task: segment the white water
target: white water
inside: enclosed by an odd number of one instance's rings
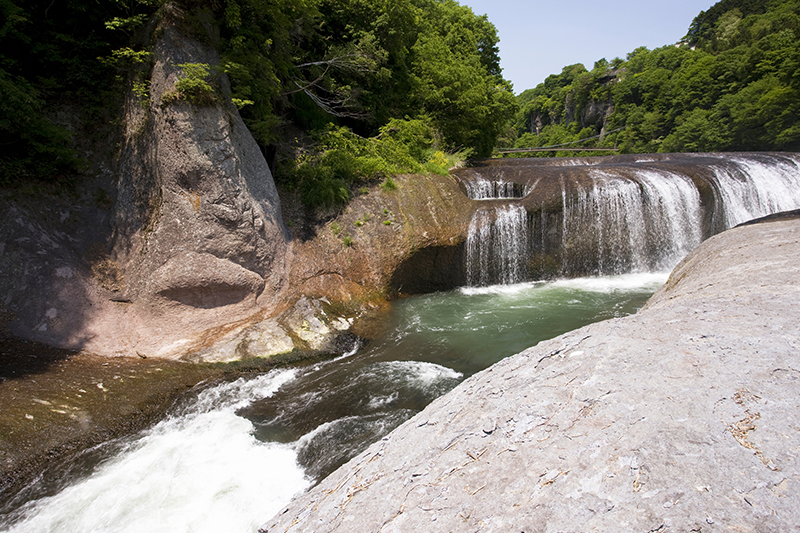
[[[657,260],[652,268],[659,270],[672,268],[676,264],[701,242],[702,215],[699,191],[689,178],[673,173],[648,169],[639,172],[638,177],[643,187],[643,195],[647,200],[647,208],[651,222],[649,229],[649,238],[657,250]]]
[[[236,411],[252,402],[269,396],[295,377],[295,371],[282,370],[271,372],[249,380],[242,379],[216,386],[201,393],[196,401],[182,413],[164,420],[112,459],[98,467],[93,475],[54,496],[30,503],[27,507],[25,519],[11,527],[10,532],[123,532],[127,533],[253,531],[286,504],[292,495],[306,488],[310,483],[296,461],[297,454],[291,445],[258,442],[252,435],[253,423],[236,415]]]
[[[599,276],[564,279],[553,281],[536,281],[502,285],[493,285],[481,287],[463,287],[457,290],[461,293],[468,296],[487,295],[517,296],[526,294],[533,290],[566,289],[571,289],[588,292],[608,294],[627,291],[655,291],[666,282],[669,276],[669,271],[633,273],[609,276]]]
[[[744,222],[778,212],[792,210],[800,208],[800,164],[797,159],[785,160],[775,160],[766,165],[757,160],[735,157],[730,160],[736,167],[732,169],[727,166],[718,166],[713,168],[714,173],[724,208],[724,216],[725,228],[730,228]]]
[[[564,288],[575,289],[583,291],[608,294],[620,291],[627,291],[656,290],[666,282],[669,276],[669,270],[668,271],[654,272],[633,273],[611,276],[587,277],[557,280],[549,284],[556,288]]]
[[[465,180],[464,184],[467,189],[468,197],[475,200],[498,199],[505,199],[522,198],[531,192],[536,186],[538,180],[528,184],[518,184],[514,182],[501,179],[494,180],[490,180],[478,175],[472,175],[470,180]]]
[[[466,265],[468,284],[480,286],[496,283],[505,284],[516,283],[525,280],[525,262],[527,257],[528,229],[526,210],[521,205],[512,204],[491,208],[479,208],[472,219],[468,233],[466,247],[467,252]]]
[[[559,258],[563,274],[588,273],[610,275],[631,272],[651,272],[671,269],[707,236],[744,222],[778,212],[800,209],[800,158],[791,154],[777,155],[760,154],[756,155],[720,155],[717,163],[707,164],[708,172],[695,178],[708,182],[715,194],[714,213],[707,212],[711,205],[703,205],[698,187],[690,176],[645,165],[633,170],[629,167],[597,166],[588,169],[590,185],[571,184],[568,172],[561,177],[562,209],[559,227],[547,227],[543,203],[538,231],[532,236],[518,198],[511,198],[502,181],[488,181],[475,174],[468,176],[471,197],[480,199],[505,198],[506,206],[479,208],[469,227],[465,263],[467,284],[473,286],[516,283],[527,280],[527,255],[532,252],[537,260],[545,255]],[[540,180],[533,166],[526,194],[535,188]],[[637,162],[648,163],[649,158]]]
[[[568,201],[566,195],[561,195],[564,205],[562,245],[565,250],[575,247],[593,252],[597,273],[619,274],[627,272],[657,271],[671,268],[692,249],[700,243],[702,222],[699,192],[688,177],[666,172],[647,169],[637,172],[637,181],[598,170],[592,171],[593,186],[590,190],[578,186],[578,192],[574,200]]]

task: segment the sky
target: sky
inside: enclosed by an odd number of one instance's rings
[[[692,21],[699,13],[715,4],[715,0],[459,0],[460,4],[468,6],[478,15],[486,14],[498,30],[501,62],[504,77],[512,82],[516,95],[544,81],[547,76],[560,73],[564,66],[582,63],[591,71],[595,61],[604,58],[610,61],[616,57],[624,59],[628,53],[641,46],[651,49],[678,42],[686,33]]]

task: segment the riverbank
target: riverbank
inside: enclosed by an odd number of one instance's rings
[[[346,531],[357,523],[363,531],[430,530],[544,531],[691,530],[726,528],[746,531],[795,529],[800,523],[800,467],[796,452],[800,447],[800,376],[797,359],[800,342],[800,271],[795,260],[800,254],[800,221],[796,217],[739,227],[707,240],[674,270],[668,282],[637,315],[587,326],[538,345],[475,375],[297,499],[262,528],[266,531]]]
[[[102,357],[55,348],[33,342],[7,337],[0,341],[3,363],[0,378],[0,503],[0,513],[11,501],[12,496],[43,472],[54,478],[52,483],[39,483],[46,488],[57,488],[59,465],[75,455],[112,439],[133,434],[149,426],[162,417],[180,395],[203,381],[220,377],[224,373],[220,367],[151,359]]]

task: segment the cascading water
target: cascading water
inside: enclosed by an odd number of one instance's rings
[[[463,182],[467,190],[468,196],[472,199],[478,200],[493,199],[504,199],[521,198],[525,196],[535,187],[536,183],[530,184],[521,184],[511,181],[507,181],[501,178],[492,180],[487,179],[478,175],[474,175],[469,179],[465,179]]]
[[[139,532],[186,532],[255,531],[262,522],[281,508],[292,495],[309,486],[310,482],[296,460],[298,451],[289,444],[259,442],[253,435],[253,424],[236,412],[254,401],[270,397],[283,386],[297,378],[297,371],[280,370],[266,373],[252,379],[242,378],[207,389],[188,405],[157,425],[138,439],[123,444],[115,457],[99,465],[92,476],[74,484],[57,494],[28,504],[16,512],[18,520],[7,530],[14,533],[102,531]]]
[[[669,269],[701,241],[700,226],[700,195],[689,178],[672,173],[649,170],[638,171],[635,180],[597,170],[590,172],[593,184],[590,190],[576,184],[577,194],[570,196],[562,193],[563,210],[562,246],[564,250],[576,250],[576,253],[564,254],[566,271],[587,271],[597,274],[615,274]]]
[[[733,157],[728,165],[713,166],[714,178],[717,192],[724,207],[723,214],[725,229],[747,221],[774,213],[800,208],[800,161],[796,159],[783,159],[771,161],[767,164],[755,159],[740,157]]]
[[[571,160],[516,160],[488,162],[483,170],[488,177],[481,177],[481,167],[458,175],[472,199],[494,202],[478,208],[470,226],[465,257],[467,277],[469,285],[519,282],[534,276],[610,275],[631,272],[668,271],[705,238],[743,222],[777,212],[800,209],[800,156],[792,154],[657,154],[646,158],[625,156]],[[514,219],[514,230],[502,232],[510,219]],[[514,195],[504,184],[514,181]],[[499,198],[504,200],[502,207],[493,207]],[[497,241],[501,238],[515,240],[504,244]],[[501,271],[497,264],[513,266]],[[521,215],[522,205],[529,216]]]
[[[525,263],[527,256],[527,213],[523,206],[517,205],[505,205],[492,208],[479,208],[472,219],[467,237],[466,252],[466,266],[468,285],[473,286],[482,286],[494,284],[509,284],[523,281],[526,277]]]

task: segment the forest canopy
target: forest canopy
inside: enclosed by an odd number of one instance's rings
[[[186,65],[184,85],[173,96],[201,104],[208,78],[225,71],[231,82],[233,101],[277,172],[290,186],[317,178],[341,184],[399,171],[419,171],[436,162],[446,164],[441,154],[488,155],[517,108],[511,86],[500,73],[496,28],[485,18],[452,0],[185,0],[116,0],[112,2],[74,1],[0,0],[0,87],[4,93],[0,105],[0,142],[5,146],[0,161],[0,183],[33,177],[46,178],[75,166],[77,159],[70,147],[68,130],[53,120],[55,104],[70,101],[112,112],[128,89],[147,102],[153,23],[167,8],[182,15],[185,28],[200,33],[213,26],[211,40],[222,58],[221,65]],[[332,152],[344,141],[361,146],[347,170]]]
[[[511,142],[518,148],[552,146],[588,139],[569,147],[616,147],[626,153],[758,150],[800,150],[800,0],[722,0],[695,18],[686,35],[679,43],[651,50],[638,48],[622,59],[596,61],[591,71],[579,64],[565,67],[560,74],[549,76],[544,83],[519,95],[520,110],[515,119]]]
[[[610,147],[624,152],[800,150],[800,0],[722,0],[696,17],[680,42],[652,50],[637,48],[623,58],[597,60],[590,71],[583,64],[571,65],[515,98],[510,83],[501,76],[497,30],[491,22],[452,0],[133,0],[94,1],[0,0],[0,185],[35,179],[52,180],[81,171],[82,163],[74,147],[74,125],[63,119],[65,107],[80,107],[84,119],[110,125],[120,115],[125,94],[132,94],[147,106],[155,25],[166,12],[182,14],[184,28],[216,47],[222,60],[218,65],[186,64],[180,89],[172,95],[202,106],[215,101],[209,84],[224,71],[232,83],[230,97],[263,150],[278,181],[300,192],[309,205],[337,205],[364,183],[402,172],[444,172],[459,158],[489,156],[496,146],[537,147]]]

